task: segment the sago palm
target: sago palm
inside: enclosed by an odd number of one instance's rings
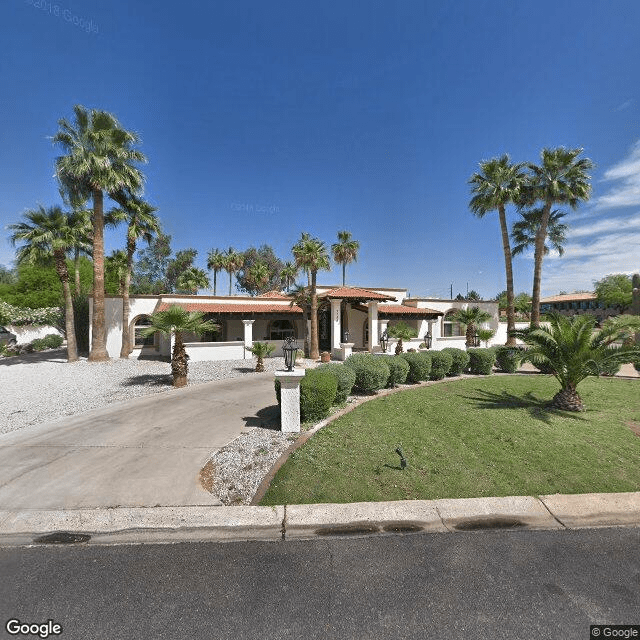
[[[472,176],[469,181],[473,196],[470,202],[471,211],[480,219],[493,210],[498,211],[504,257],[506,278],[507,309],[507,345],[515,345],[515,341],[509,334],[515,327],[514,289],[513,282],[512,253],[510,248],[509,235],[506,218],[506,205],[518,202],[525,177],[522,164],[512,164],[508,155],[506,154],[499,158],[495,158],[480,163],[480,171]]]
[[[59,130],[53,137],[53,143],[61,146],[65,154],[56,158],[56,175],[65,198],[72,203],[78,205],[91,198],[93,203],[92,230],[94,276],[93,289],[93,314],[91,347],[89,359],[94,361],[107,360],[104,290],[104,194],[111,195],[124,191],[134,194],[141,190],[144,178],[136,164],[147,161],[145,156],[133,146],[139,143],[139,137],[133,132],[125,130],[113,115],[105,111],[94,109],[89,110],[78,104],[74,108],[75,119],[73,123],[65,119],[58,120]]]
[[[359,248],[359,242],[352,239],[352,234],[347,231],[339,231],[337,235],[339,241],[331,246],[333,257],[335,262],[342,265],[342,285],[345,286],[346,280],[346,265],[357,260],[357,256]]]
[[[561,389],[554,397],[551,404],[560,409],[570,411],[580,411],[584,408],[577,387],[580,382],[589,376],[598,376],[609,364],[629,362],[640,356],[640,348],[622,346],[640,327],[640,318],[632,316],[620,316],[606,320],[601,330],[594,330],[596,318],[589,314],[567,317],[553,312],[549,317],[549,326],[531,327],[527,329],[514,332],[514,336],[525,342],[528,346],[524,359],[551,372],[561,385]]]
[[[250,352],[257,357],[257,362],[255,370],[257,372],[264,372],[264,358],[269,356],[276,348],[274,344],[264,342],[254,342],[252,347],[244,347]]]
[[[491,314],[476,306],[465,309],[460,309],[454,313],[454,317],[456,321],[466,326],[465,336],[466,336],[465,344],[468,349],[474,345],[474,336],[479,325],[488,321],[492,318]]]
[[[174,336],[174,344],[171,362],[171,367],[174,387],[183,387],[187,385],[188,365],[188,356],[183,340],[183,333],[194,333],[198,334],[217,331],[219,327],[211,321],[204,321],[202,312],[188,312],[178,305],[172,305],[168,310],[156,312],[150,316],[151,324],[142,331],[142,335],[147,337],[159,332],[168,337]]]

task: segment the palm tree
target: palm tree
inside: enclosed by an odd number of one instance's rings
[[[271,273],[267,265],[261,262],[257,262],[252,265],[247,274],[249,282],[258,294],[263,293],[270,280]]]
[[[175,336],[171,362],[174,388],[187,386],[188,364],[189,357],[186,351],[183,340],[183,333],[196,333],[215,332],[220,328],[211,321],[204,321],[202,312],[188,312],[177,305],[172,305],[168,310],[156,312],[150,316],[151,324],[141,334],[146,337],[158,332],[170,337]]]
[[[111,276],[115,276],[117,284],[117,294],[122,296],[124,291],[127,267],[127,257],[123,250],[114,250],[111,254],[105,258],[105,279],[109,280]]]
[[[316,238],[301,238],[299,242],[292,248],[297,265],[310,273],[311,281],[310,293],[311,297],[311,330],[310,359],[319,359],[318,330],[318,321],[317,312],[318,308],[317,293],[317,274],[320,269],[325,270],[330,270],[330,260],[324,242]]]
[[[126,266],[122,293],[123,311],[123,326],[120,358],[127,358],[133,349],[129,324],[130,308],[130,291],[134,257],[138,240],[142,239],[149,245],[155,235],[159,234],[161,230],[159,221],[155,213],[158,209],[141,199],[133,196],[127,197],[120,198],[121,208],[113,210],[110,213],[114,221],[128,221],[126,245]]]
[[[17,252],[17,262],[22,263],[26,262],[37,263],[53,258],[56,271],[62,285],[65,304],[65,329],[67,341],[67,354],[68,362],[78,361],[77,347],[74,324],[74,314],[66,256],[69,251],[75,249],[79,241],[77,230],[70,225],[71,217],[63,212],[59,205],[46,209],[40,205],[38,209],[26,211],[24,215],[24,221],[8,226],[12,232],[11,241],[14,247],[18,242],[23,243]]]
[[[234,247],[230,247],[224,254],[224,268],[229,274],[229,296],[232,296],[232,275],[238,271],[241,267],[243,262],[243,255],[235,251]]]
[[[207,288],[211,286],[207,275],[204,270],[191,266],[181,273],[177,280],[177,287],[179,291],[185,291],[191,294],[196,295],[199,289]]]
[[[209,251],[207,263],[207,268],[213,271],[214,275],[214,296],[217,295],[217,273],[223,270],[225,270],[226,260],[225,254],[216,248]]]
[[[254,342],[252,347],[244,347],[249,351],[257,357],[257,362],[255,370],[257,372],[264,372],[264,364],[263,359],[271,354],[276,348],[274,344],[268,343]]]
[[[342,285],[345,286],[346,278],[346,265],[357,260],[357,256],[359,248],[359,242],[352,239],[351,233],[347,231],[341,231],[337,233],[338,239],[338,243],[333,244],[331,248],[335,262],[342,265]]]
[[[473,196],[470,202],[471,211],[479,218],[494,210],[498,211],[501,232],[506,275],[507,307],[507,345],[515,346],[515,339],[510,336],[510,332],[514,330],[515,326],[514,294],[512,260],[512,253],[510,247],[505,207],[509,204],[518,202],[525,177],[522,164],[512,164],[508,155],[505,154],[499,158],[495,158],[480,163],[480,172],[475,174],[470,178],[469,182]]]
[[[561,390],[554,396],[551,405],[560,409],[570,411],[580,411],[584,408],[576,386],[588,376],[597,376],[610,364],[629,362],[640,356],[640,348],[615,345],[627,342],[640,327],[640,319],[632,316],[620,316],[608,319],[600,331],[594,331],[596,319],[590,314],[568,317],[553,312],[549,317],[549,326],[531,327],[527,329],[514,332],[514,336],[521,339],[529,346],[523,358],[551,372],[561,385]]]
[[[540,223],[535,236],[534,269],[532,300],[531,327],[539,327],[542,264],[552,206],[559,204],[568,204],[572,209],[576,209],[580,202],[585,202],[589,199],[591,191],[590,177],[587,172],[594,167],[590,158],[578,158],[583,149],[567,149],[560,147],[555,149],[543,149],[541,153],[541,165],[529,164],[531,175],[524,193],[524,204],[531,205],[538,201],[543,202]]]
[[[391,337],[399,338],[395,350],[395,354],[398,355],[404,351],[403,344],[403,340],[409,340],[417,336],[417,330],[411,327],[404,322],[400,322],[395,325],[393,325],[387,329],[387,334]]]
[[[295,283],[295,280],[298,274],[298,269],[295,264],[287,261],[281,271],[281,284],[286,287],[287,291],[290,291],[291,286]]]
[[[312,240],[312,236],[308,233],[302,232],[300,238],[294,247],[292,251],[295,257],[296,253],[301,251],[305,243]],[[308,268],[303,268],[307,276],[307,286],[311,288],[311,274]],[[296,266],[299,270],[299,266],[296,261]]]
[[[514,256],[521,254],[526,250],[534,246],[536,235],[541,223],[542,217],[542,207],[521,212],[522,218],[513,224],[511,238],[514,243],[512,254]],[[561,257],[564,252],[564,245],[566,238],[567,225],[561,222],[562,218],[566,216],[566,213],[556,209],[551,212],[549,217],[547,229],[547,236],[552,248],[556,250]],[[543,251],[545,256],[549,254],[549,246],[545,243]]]
[[[74,280],[75,284],[74,295],[77,296],[81,294],[80,269],[80,259],[81,255],[91,256],[92,232],[91,215],[91,211],[83,207],[76,207],[69,215],[69,225],[76,236],[76,242],[72,249],[74,269]]]
[[[297,306],[301,308],[303,312],[304,342],[304,349],[305,357],[309,357],[310,347],[310,343],[308,333],[308,321],[310,316],[311,302],[310,288],[299,285],[297,285],[290,294],[292,299],[290,306]]]
[[[137,134],[123,129],[113,114],[95,109],[88,110],[78,104],[74,108],[75,119],[72,123],[63,118],[58,121],[59,129],[53,138],[53,143],[61,146],[66,155],[56,158],[56,175],[66,200],[79,205],[91,197],[93,204],[92,222],[93,226],[93,265],[94,269],[92,341],[89,361],[107,360],[104,295],[104,194],[112,195],[124,190],[135,195],[142,188],[143,175],[135,164],[146,161],[145,156],[133,146],[140,142]]]
[[[466,326],[466,330],[465,334],[466,338],[465,344],[468,349],[474,345],[474,336],[476,332],[476,328],[481,324],[491,319],[492,315],[476,306],[465,309],[460,309],[453,315],[456,321]]]

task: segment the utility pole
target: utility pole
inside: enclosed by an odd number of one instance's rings
[[[451,282],[450,294],[450,298],[452,301],[453,297],[453,285]]]

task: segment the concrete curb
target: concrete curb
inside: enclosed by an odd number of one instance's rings
[[[253,540],[276,541],[355,535],[421,532],[440,533],[494,529],[544,529],[549,530],[622,526],[640,526],[640,492],[609,494],[555,495],[536,497],[522,496],[483,498],[400,501],[376,503],[320,504],[265,507],[255,506],[226,507],[206,506],[64,510],[58,511],[0,511],[0,546],[23,546],[41,542],[37,539],[51,533],[87,534],[93,544],[143,543],[165,543],[205,541],[248,541]]]

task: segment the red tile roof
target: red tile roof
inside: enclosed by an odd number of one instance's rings
[[[404,305],[395,305],[385,304],[383,305],[379,305],[378,310],[379,314],[384,315],[399,315],[428,316],[436,315],[443,316],[443,312],[427,308],[421,308],[411,307]]]
[[[288,304],[241,304],[210,302],[190,303],[164,302],[160,302],[156,310],[159,311],[165,311],[175,304],[189,312],[194,311],[206,313],[225,313],[242,314],[269,313],[302,314],[302,309],[296,305],[292,306]]]
[[[587,292],[583,292],[581,293],[564,294],[543,298],[539,301],[542,303],[561,302],[573,301],[594,300],[597,298],[596,293]]]
[[[393,297],[387,296],[371,290],[349,287],[342,287],[330,290],[320,295],[319,297],[325,297],[331,299],[355,299],[377,301],[393,300]]]
[[[275,290],[272,290],[262,294],[256,297],[265,298],[291,299],[291,297],[286,295],[279,291]]]

